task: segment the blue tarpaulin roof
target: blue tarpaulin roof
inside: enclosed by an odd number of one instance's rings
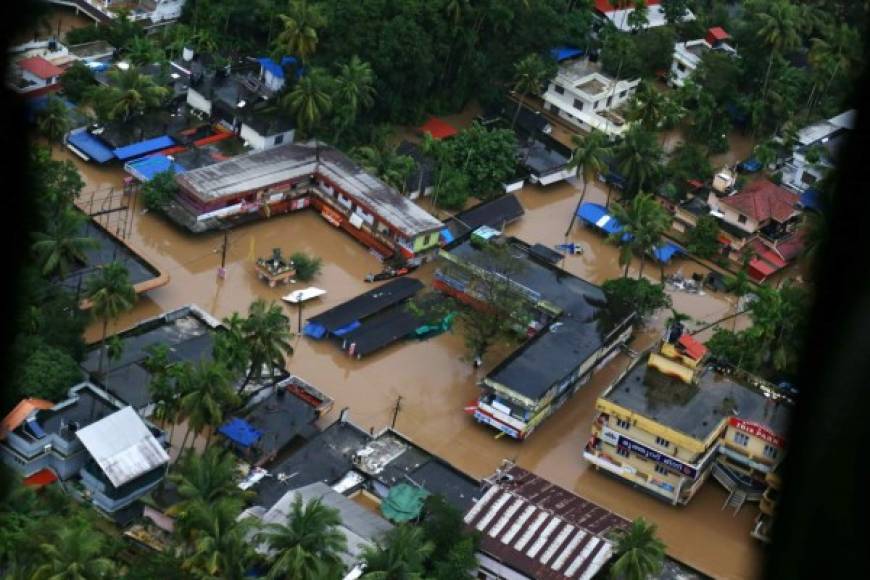
[[[95,137],[86,131],[82,131],[70,135],[68,139],[69,144],[70,144],[93,160],[98,163],[104,163],[114,158],[115,156],[112,150]]]
[[[550,51],[551,56],[558,62],[579,56],[584,55],[584,50],[575,47],[567,46],[560,46],[552,49]]]
[[[256,443],[262,436],[262,432],[258,430],[247,422],[238,418],[233,418],[220,427],[217,431],[233,442],[244,447],[250,447]]]
[[[151,180],[158,174],[170,170],[177,174],[185,173],[185,168],[172,161],[167,155],[156,154],[131,161],[124,168],[140,181],[146,182]]]
[[[448,228],[445,228],[441,230],[440,235],[442,239],[443,239],[445,243],[449,243],[453,241],[455,239],[454,238],[452,234]]]
[[[599,204],[591,203],[583,203],[576,214],[584,221],[599,228],[608,234],[614,234],[619,232],[622,228],[621,224],[614,218],[610,215],[605,207]]]
[[[676,254],[682,253],[682,248],[673,243],[668,241],[653,250],[653,255],[656,260],[663,263],[668,263],[672,257]]]
[[[360,321],[356,320],[340,328],[337,329],[332,333],[336,336],[342,336],[360,327],[361,325]]]
[[[285,76],[283,67],[289,64],[294,64],[298,61],[294,57],[288,56],[283,56],[279,64],[269,57],[260,57],[256,59],[264,69],[272,74],[276,77],[281,78]]]
[[[315,339],[321,339],[326,333],[326,329],[323,325],[311,322],[307,322],[304,327],[303,332],[304,335]]]
[[[816,210],[820,210],[821,203],[819,197],[819,191],[812,189],[808,189],[802,193],[800,197],[800,204],[806,208]]]
[[[749,172],[754,172],[759,170],[762,166],[761,162],[760,162],[754,158],[750,158],[738,164],[739,169]]]
[[[123,161],[144,155],[152,152],[171,147],[175,144],[174,140],[166,135],[150,139],[122,147],[113,150],[114,155],[119,159]]]

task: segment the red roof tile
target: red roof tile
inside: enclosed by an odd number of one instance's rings
[[[17,65],[22,69],[27,71],[42,79],[48,79],[62,75],[64,70],[56,66],[44,58],[39,56],[35,56],[18,61]]]
[[[420,132],[427,132],[431,134],[434,139],[445,139],[458,133],[457,129],[440,119],[433,116],[428,119],[420,128]]]
[[[18,403],[14,409],[0,422],[0,440],[4,437],[6,433],[14,430],[23,422],[32,411],[39,409],[51,409],[55,404],[46,400],[34,398],[27,398]]]
[[[747,185],[738,193],[729,197],[722,198],[720,202],[761,223],[771,219],[778,222],[786,222],[796,211],[795,207],[800,199],[798,195],[766,179],[759,179]]]
[[[678,342],[685,350],[688,355],[689,356],[696,361],[701,359],[706,354],[708,349],[694,338],[688,334],[684,334],[679,338]]]
[[[748,273],[753,279],[761,281],[762,280],[776,271],[770,264],[763,260],[758,259],[754,259],[749,262]]]
[[[722,41],[731,37],[722,27],[713,27],[709,29],[708,28],[707,39],[709,43],[711,40],[718,41]]]
[[[34,487],[41,487],[52,483],[58,479],[57,475],[50,468],[45,468],[26,478],[25,478],[23,482],[25,486]]]
[[[790,262],[797,258],[803,251],[805,246],[805,237],[804,230],[799,230],[789,238],[777,244],[776,249],[779,254],[785,261]]]

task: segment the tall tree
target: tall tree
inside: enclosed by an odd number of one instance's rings
[[[290,0],[286,14],[279,14],[282,29],[275,41],[276,47],[277,56],[291,55],[300,59],[303,63],[307,63],[309,59],[317,50],[319,39],[319,30],[326,25],[326,19],[319,4],[311,4],[306,0]]]
[[[405,187],[405,181],[414,169],[414,160],[409,156],[397,153],[396,146],[391,146],[386,143],[376,145],[359,147],[354,150],[354,157],[366,171],[375,175],[396,189],[404,191]]]
[[[547,65],[538,54],[530,54],[518,62],[515,67],[514,74],[513,91],[519,94],[519,98],[516,110],[511,123],[511,129],[515,124],[520,111],[524,103],[525,97],[529,94],[537,94],[541,92],[545,84],[549,79],[549,71]]]
[[[181,568],[197,578],[218,578],[226,580],[243,580],[254,561],[254,549],[248,539],[253,523],[249,518],[237,519],[242,507],[238,499],[231,498],[223,498],[213,503],[196,502],[185,512],[179,518],[176,525],[180,536],[187,539]]]
[[[282,103],[296,116],[297,124],[309,135],[314,135],[319,127],[324,117],[332,110],[333,102],[332,92],[333,88],[333,80],[321,69],[314,68],[302,77],[296,84],[292,90],[281,97]]]
[[[240,497],[242,493],[238,486],[239,477],[235,459],[231,453],[218,447],[210,447],[201,455],[187,450],[178,465],[169,476],[169,480],[174,483],[181,500],[171,508],[170,513],[174,515],[185,512],[196,503],[212,504],[223,498],[233,498]]]
[[[47,138],[49,146],[49,152],[52,151],[54,143],[61,141],[71,127],[71,123],[69,114],[69,110],[63,100],[55,95],[49,95],[47,99],[46,107],[38,114],[37,123],[40,132]]]
[[[576,135],[572,135],[572,144],[574,148],[568,167],[576,170],[578,175],[582,174],[583,184],[581,195],[574,213],[565,234],[567,236],[570,232],[576,219],[577,214],[585,199],[589,182],[597,178],[597,176],[607,168],[605,158],[608,152],[605,134],[599,131],[593,131],[583,139]]]
[[[646,0],[635,0],[634,7],[628,15],[627,18],[627,22],[633,33],[636,33],[649,25],[649,21],[648,10]]]
[[[302,580],[322,578],[340,573],[343,567],[340,556],[347,548],[345,537],[338,528],[342,522],[337,510],[323,504],[319,498],[303,503],[302,497],[297,495],[292,505],[286,523],[267,525],[261,537],[269,547],[272,554],[270,558],[271,562],[267,578],[271,579],[284,578],[293,578]]]
[[[761,95],[762,102],[766,99],[770,76],[775,56],[781,55],[785,51],[793,49],[800,45],[798,13],[796,6],[787,0],[770,0],[757,15],[758,25],[756,32],[757,37],[766,45],[770,52],[767,69],[765,75]]]
[[[86,285],[86,296],[91,304],[91,309],[94,317],[102,321],[101,346],[98,367],[98,374],[102,377],[104,359],[106,352],[106,341],[109,322],[115,319],[125,312],[133,308],[137,298],[135,290],[129,280],[128,270],[120,263],[113,262],[105,266],[101,267],[95,276],[89,279]]]
[[[661,571],[665,555],[665,546],[656,536],[656,525],[648,523],[642,518],[635,519],[627,530],[620,530],[617,536],[616,559],[611,569],[611,577],[620,580],[645,580]]]
[[[626,204],[616,204],[611,208],[615,219],[622,225],[622,230],[618,233],[612,235],[612,241],[621,244],[619,263],[624,267],[624,278],[628,273],[628,269],[635,254],[640,257],[640,266],[638,274],[638,279],[642,278],[646,258],[661,242],[663,234],[669,229],[672,220],[670,215],[656,200],[652,195],[643,193],[638,195]]]
[[[32,576],[32,580],[101,580],[116,577],[116,566],[112,560],[106,557],[106,543],[103,536],[87,525],[79,523],[60,527],[53,531],[48,542],[43,543],[38,546],[41,564],[35,569]]]
[[[83,214],[72,209],[66,209],[56,220],[49,223],[47,233],[36,232],[33,247],[34,251],[41,261],[41,270],[44,275],[50,277],[56,275],[59,280],[64,280],[76,265],[84,265],[86,261],[86,251],[97,246],[97,241],[83,234],[83,226],[87,219]]]
[[[143,37],[135,37],[130,41],[125,50],[125,58],[130,62],[138,66],[144,66],[159,62],[164,59],[163,51],[154,44],[149,38]]]
[[[335,78],[335,88],[334,101],[337,123],[336,133],[334,137],[336,144],[342,132],[350,126],[354,124],[360,111],[373,107],[376,91],[374,87],[375,77],[370,65],[355,55],[347,63],[340,65],[338,74]]]
[[[681,22],[688,9],[689,0],[661,0],[661,8],[664,14],[666,22],[672,26]]]
[[[743,297],[751,291],[752,287],[746,269],[746,263],[744,267],[740,269],[736,276],[726,279],[726,290],[735,296],[734,312],[734,316],[732,324],[732,330],[736,329],[736,324],[737,316],[740,311],[741,304]]]
[[[274,302],[267,303],[264,299],[258,299],[250,305],[248,315],[244,322],[242,327],[247,340],[250,356],[250,369],[248,375],[237,391],[241,394],[248,381],[261,378],[265,375],[274,377],[275,370],[284,366],[286,357],[293,354],[293,348],[291,344],[294,335],[290,329],[290,320],[284,313],[282,307]]]
[[[641,191],[648,190],[659,175],[662,152],[654,133],[635,125],[628,130],[623,139],[614,148],[614,155],[619,171],[625,180],[626,186],[624,192],[628,197],[633,197]]]
[[[433,549],[433,545],[426,540],[422,529],[408,525],[400,525],[388,531],[383,540],[377,541],[374,547],[365,547],[363,554],[363,559],[366,565],[366,573],[361,577],[365,580],[422,580],[425,561]]]
[[[208,427],[209,433],[206,442],[206,449],[208,448],[215,429],[224,422],[226,411],[238,405],[240,399],[233,389],[231,375],[222,363],[215,361],[202,361],[196,365],[189,364],[179,368],[178,377],[178,387],[182,395],[179,403],[181,415],[188,421],[188,428],[182,443],[183,448],[189,434],[193,433],[198,436]]]

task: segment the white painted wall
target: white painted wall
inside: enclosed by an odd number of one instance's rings
[[[189,106],[206,114],[207,115],[211,115],[212,107],[212,103],[194,88],[191,87],[188,89],[186,101]]]

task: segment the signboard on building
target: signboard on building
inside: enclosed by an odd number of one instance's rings
[[[618,439],[618,446],[636,454],[641,457],[652,460],[680,474],[693,479],[697,476],[698,472],[697,468],[688,465],[674,458],[649,448],[641,444],[620,435]]]
[[[785,448],[785,440],[781,437],[771,431],[764,426],[757,423],[740,419],[736,417],[731,417],[728,423],[736,429],[762,440],[776,447],[781,448]]]

